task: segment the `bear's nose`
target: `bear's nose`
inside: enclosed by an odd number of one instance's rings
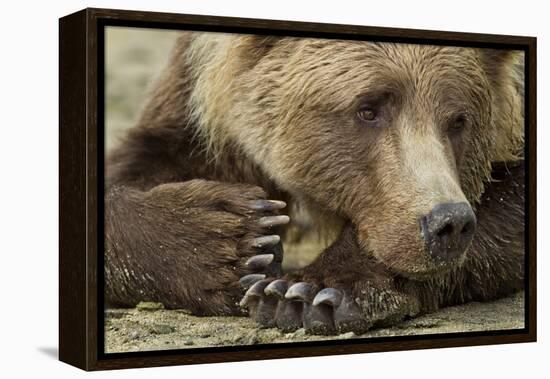
[[[462,202],[458,203],[440,203],[433,208],[430,213],[421,218],[421,233],[427,245],[428,250],[432,257],[440,261],[449,261],[455,259],[465,251],[472,239],[475,231],[476,219],[474,212],[468,203]]]

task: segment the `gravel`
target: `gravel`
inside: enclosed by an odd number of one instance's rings
[[[430,334],[513,329],[520,329],[524,327],[524,297],[522,292],[493,302],[481,303],[471,303],[442,309],[437,312],[406,321],[389,328],[374,329],[363,335],[358,336],[351,332],[336,336],[312,336],[305,333],[304,328],[291,333],[285,333],[273,328],[261,328],[248,318],[242,317],[194,317],[184,310],[167,310],[160,308],[144,312],[137,309],[112,309],[105,312],[105,343],[106,353],[222,346],[251,345],[308,341]]]

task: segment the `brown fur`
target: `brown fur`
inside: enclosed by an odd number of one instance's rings
[[[171,307],[187,307],[199,314],[237,314],[238,278],[246,272],[241,262],[255,253],[246,247],[246,240],[265,233],[254,222],[261,214],[252,213],[242,205],[256,198],[282,199],[310,212],[318,223],[336,234],[335,225],[348,224],[341,237],[310,267],[293,276],[314,279],[317,284],[343,287],[360,296],[367,288],[398,292],[400,298],[412,298],[403,315],[461,301],[490,299],[521,287],[522,269],[523,192],[507,196],[509,189],[491,180],[491,172],[502,175],[495,162],[521,162],[523,134],[521,55],[504,52],[461,48],[315,39],[261,37],[188,32],[182,36],[137,125],[108,160],[106,196],[106,285],[108,302],[130,306],[141,300],[159,300]],[[432,262],[419,235],[418,218],[442,201],[468,201],[476,210],[480,226],[469,253],[445,265]],[[377,127],[364,126],[356,117],[357,109],[366,104],[380,109],[383,117]],[[449,129],[458,114],[468,118],[463,132],[451,135]],[[508,178],[504,183],[523,183],[518,179]],[[522,178],[523,171],[511,170]]]
[[[493,170],[493,177],[496,181],[483,194],[481,203],[476,212],[480,226],[473,243],[463,264],[446,273],[434,276],[427,280],[419,281],[410,280],[391,272],[370,254],[364,254],[357,242],[356,231],[352,225],[348,225],[335,243],[318,257],[316,261],[302,270],[287,276],[290,281],[304,281],[314,284],[318,289],[326,287],[345,288],[358,299],[365,317],[372,324],[384,324],[421,313],[430,312],[444,306],[459,304],[470,301],[483,301],[492,300],[520,290],[523,286],[524,258],[524,171],[523,162],[513,165],[496,164]]]

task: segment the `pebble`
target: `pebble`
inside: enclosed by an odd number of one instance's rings
[[[141,336],[139,332],[137,331],[133,331],[129,334],[128,339],[129,341],[136,340],[140,338]]]
[[[229,340],[231,344],[240,345],[251,345],[258,344],[260,341],[256,331],[251,331],[243,334],[239,334],[231,338],[229,338]]]
[[[109,310],[105,310],[104,315],[105,315],[105,319],[119,319],[129,314],[129,312],[127,310],[123,309],[107,309]]]
[[[151,311],[162,310],[164,309],[164,305],[162,303],[152,302],[141,302],[137,304],[136,308],[140,311]]]
[[[150,326],[150,332],[153,334],[167,334],[171,333],[175,331],[175,327],[169,325],[163,324],[154,324]]]

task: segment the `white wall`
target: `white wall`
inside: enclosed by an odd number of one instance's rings
[[[538,70],[539,214],[538,266],[539,270],[539,343],[468,348],[238,363],[124,371],[94,375],[105,377],[158,377],[175,378],[201,376],[276,378],[302,376],[336,377],[359,376],[368,378],[391,377],[443,377],[447,378],[490,377],[505,378],[540,377],[536,372],[548,371],[547,359],[542,350],[548,350],[548,302],[540,295],[548,292],[548,269],[549,233],[544,233],[550,224],[544,212],[549,211],[549,176],[542,171],[550,162],[549,129],[545,127],[548,121],[550,52],[548,10],[544,10],[545,1],[508,1],[488,2],[464,0],[454,2],[409,0],[405,1],[300,1],[207,1],[203,0],[169,1],[165,0],[75,1],[64,0],[37,2],[20,0],[2,2],[0,91],[2,95],[0,134],[0,161],[2,177],[0,199],[1,242],[0,247],[0,349],[2,377],[8,378],[35,375],[60,378],[81,376],[81,372],[51,358],[57,345],[57,187],[58,101],[57,97],[58,41],[58,17],[88,6],[291,20],[523,35],[533,35],[539,38]]]

